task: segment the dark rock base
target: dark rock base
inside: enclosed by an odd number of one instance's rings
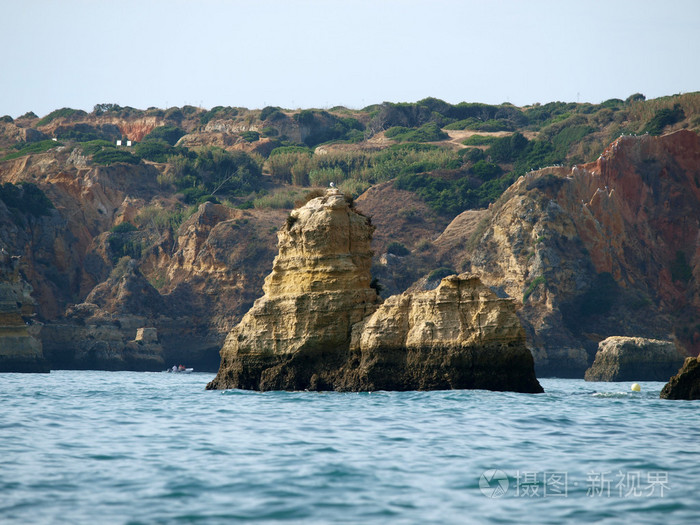
[[[542,393],[543,389],[535,377],[532,354],[520,344],[483,347],[406,349],[402,348],[382,348],[369,352],[350,351],[343,349],[302,349],[292,355],[239,355],[231,359],[224,358],[217,377],[207,385],[207,389],[241,389],[258,390],[367,391],[390,390],[395,391],[469,389],[479,389],[528,393]]]
[[[44,359],[39,357],[31,358],[8,357],[0,355],[0,373],[50,373],[50,368],[48,362]]]
[[[681,400],[696,400],[700,399],[700,358],[688,357],[685,361],[681,369],[669,381],[663,388],[659,396],[664,399]]]

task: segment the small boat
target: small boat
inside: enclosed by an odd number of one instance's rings
[[[179,366],[173,366],[173,367],[166,370],[165,372],[170,373],[191,373],[193,372],[193,368],[187,368],[181,365]]]

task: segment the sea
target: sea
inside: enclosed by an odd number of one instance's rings
[[[569,379],[542,379],[544,395],[483,391],[390,392],[356,393],[205,391],[213,373],[180,374],[89,371],[54,371],[49,374],[0,374],[0,524],[205,524],[256,523],[267,524],[506,524],[617,523],[621,524],[700,523],[700,401],[671,401],[658,399],[663,383],[640,382],[641,392],[631,391],[631,383],[591,383]]]

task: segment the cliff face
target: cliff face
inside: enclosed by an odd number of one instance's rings
[[[697,244],[700,216],[700,139],[692,132],[681,131],[662,137],[622,137],[613,143],[595,163],[569,168],[549,168],[528,174],[516,181],[486,213],[477,227],[466,228],[464,235],[436,241],[447,262],[479,273],[487,283],[524,302],[520,314],[540,374],[581,377],[593,358],[599,341],[614,334],[666,339],[672,333],[687,352],[696,354],[700,336],[694,323],[699,309],[698,292],[700,251]]]
[[[137,333],[145,328],[151,328],[161,318],[169,314],[160,295],[141,274],[135,261],[123,259],[108,279],[94,288],[83,303],[71,306],[68,310],[65,320],[48,324],[43,327],[44,346],[46,354],[56,368],[159,371],[165,368],[163,349],[157,341],[157,335],[145,341],[142,337],[137,341]]]
[[[31,286],[21,278],[18,271],[19,259],[11,257],[4,248],[0,246],[0,372],[49,372],[48,364],[44,358],[42,351],[41,343],[36,336],[35,326],[27,324],[26,320],[32,316],[34,308],[34,301],[31,297]]]
[[[379,307],[375,291],[370,287],[371,239],[373,228],[366,217],[353,210],[338,190],[329,190],[326,195],[312,200],[303,207],[292,212],[285,227],[279,233],[279,254],[263,287],[265,294],[230,333],[221,351],[222,361],[218,375],[206,388],[345,390],[483,388],[537,392],[542,390],[535,379],[531,356],[524,344],[524,334],[515,314],[513,302],[499,299],[474,277],[447,278],[436,291],[392,297]]]
[[[351,350],[359,354],[359,365],[351,374],[361,390],[414,390],[463,388],[538,392],[542,390],[533,373],[533,359],[525,344],[525,333],[515,311],[515,302],[511,299],[500,298],[482,283],[477,276],[465,274],[444,278],[436,289],[429,291],[406,293],[388,298],[373,314],[353,327]]]

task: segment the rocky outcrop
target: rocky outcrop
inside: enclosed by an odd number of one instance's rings
[[[664,399],[681,400],[696,400],[700,399],[700,357],[688,357],[677,374],[670,378],[669,382],[664,386],[659,396]]]
[[[48,364],[44,358],[40,341],[36,336],[39,325],[34,325],[32,316],[35,304],[31,296],[31,287],[19,274],[19,258],[10,256],[4,248],[0,247],[0,372],[49,372]]]
[[[141,273],[135,261],[124,259],[107,280],[96,287],[86,298],[86,302],[69,308],[65,321],[46,324],[44,337],[46,354],[58,368],[117,370],[135,370],[156,371],[165,369],[163,348],[158,341],[157,331],[151,326],[167,313],[163,299]]]
[[[347,371],[352,390],[405,390],[474,389],[505,390],[534,393],[543,391],[535,377],[533,357],[525,345],[525,333],[515,311],[515,302],[508,298],[500,298],[473,275],[464,274],[444,278],[435,290],[407,293],[388,298],[371,316],[354,326],[350,348],[354,358],[360,361]]]
[[[622,136],[610,145],[596,162],[571,168],[555,167],[536,171],[519,178],[476,223],[459,217],[448,230],[450,236],[435,241],[441,265],[480,274],[484,283],[524,302],[519,312],[539,376],[581,377],[592,362],[600,340],[622,333],[657,339],[672,335],[686,354],[698,354],[700,337],[695,321],[700,310],[698,269],[700,261],[697,239],[700,235],[700,137],[690,131],[680,131],[664,136]]]
[[[374,289],[370,287],[371,241],[373,227],[367,217],[357,212],[339,191],[331,189],[324,196],[316,198],[291,213],[285,227],[278,234],[279,253],[263,288],[265,293],[230,333],[221,351],[222,360],[218,376],[208,385],[208,389],[237,388],[264,390],[345,390],[478,388],[540,392],[541,388],[535,379],[531,355],[524,345],[524,335],[511,302],[500,300],[475,278],[468,276],[448,278],[435,291],[391,298],[380,306]]]
[[[682,364],[684,359],[673,342],[635,337],[626,337],[612,336],[599,343],[599,349],[592,365],[585,373],[585,381],[663,381],[675,372]]]

